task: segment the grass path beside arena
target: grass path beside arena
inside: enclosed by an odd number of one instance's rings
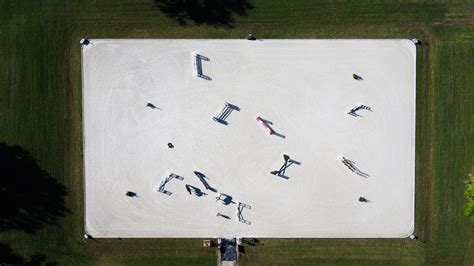
[[[296,239],[290,240],[268,239],[261,241],[262,245],[247,248],[247,255],[241,260],[242,264],[311,264],[316,262],[331,264],[416,264],[433,263],[443,265],[473,264],[474,260],[473,227],[462,214],[463,194],[463,181],[474,168],[473,128],[474,68],[470,59],[474,57],[473,5],[372,3],[318,3],[314,1],[250,1],[253,6],[246,17],[235,16],[234,28],[209,25],[183,27],[163,14],[153,1],[102,1],[95,3],[77,1],[47,0],[43,1],[0,1],[0,35],[2,39],[0,73],[0,141],[20,145],[33,154],[40,166],[65,185],[68,191],[67,204],[72,213],[61,220],[58,226],[48,226],[34,234],[1,230],[0,243],[8,245],[15,253],[28,257],[37,252],[44,254],[49,262],[76,264],[216,264],[216,251],[203,249],[199,239],[185,240],[156,239],[83,241],[83,197],[80,50],[78,40],[84,36],[91,38],[241,38],[251,31],[261,38],[402,38],[415,36],[428,41],[428,45],[419,47],[417,54],[417,112],[416,231],[424,243],[398,239]]]

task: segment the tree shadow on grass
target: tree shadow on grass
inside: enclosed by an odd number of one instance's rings
[[[24,263],[24,259],[21,255],[14,253],[14,252],[9,245],[1,243],[0,244],[0,263],[11,264],[22,264]]]
[[[0,264],[2,265],[6,264],[7,265],[57,265],[57,263],[53,262],[46,262],[46,256],[40,253],[35,253],[28,259],[27,259],[20,255],[14,252],[9,245],[1,243],[0,244]]]
[[[0,143],[0,232],[11,230],[19,230],[29,233],[34,233],[45,225],[56,224],[57,220],[70,212],[65,205],[65,196],[67,195],[65,187],[38,166],[34,158],[26,150],[19,146]]]
[[[203,24],[222,26],[233,27],[234,21],[232,15],[234,13],[240,16],[247,16],[247,10],[253,9],[253,6],[246,0],[155,0],[156,3],[160,10],[169,17],[177,20],[179,24],[183,26],[188,25],[191,21],[198,25]]]

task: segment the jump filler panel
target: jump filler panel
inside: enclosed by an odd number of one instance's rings
[[[266,40],[255,42],[243,40],[92,40],[82,48],[85,191],[85,229],[92,237],[289,237],[394,238],[406,237],[414,231],[415,161],[415,118],[416,48],[410,40]]]

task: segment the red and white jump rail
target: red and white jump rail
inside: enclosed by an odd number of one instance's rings
[[[270,126],[268,122],[264,119],[262,119],[259,115],[256,119],[256,120],[261,122],[264,127],[269,130],[269,134],[272,135],[276,132],[270,127]]]

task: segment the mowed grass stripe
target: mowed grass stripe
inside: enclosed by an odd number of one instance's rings
[[[436,218],[433,223],[433,241],[429,256],[440,263],[449,263],[462,264],[464,254],[467,254],[469,243],[474,234],[469,229],[471,225],[468,219],[464,216],[462,206],[465,200],[462,192],[464,188],[463,180],[467,179],[467,175],[474,167],[474,150],[472,142],[474,138],[474,130],[472,126],[474,122],[474,91],[473,87],[474,81],[474,65],[465,58],[474,58],[474,43],[470,41],[474,34],[471,30],[451,28],[449,34],[443,29],[440,34],[444,38],[438,41],[436,49],[437,53],[434,64],[435,68],[434,84],[435,90],[434,100],[435,106],[433,110],[435,118],[435,138],[433,158],[435,181],[433,201]],[[451,36],[460,36],[455,41]],[[462,34],[469,41],[464,41]]]

